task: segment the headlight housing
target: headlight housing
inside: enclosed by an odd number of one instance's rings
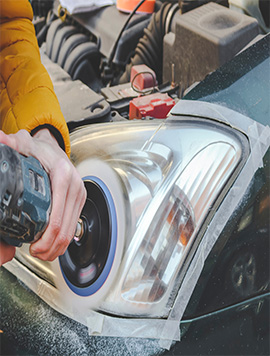
[[[81,129],[71,135],[73,161],[80,171],[80,164],[91,158],[90,162],[101,161],[116,173],[121,187],[125,214],[124,221],[125,229],[123,238],[125,243],[121,264],[104,300],[99,306],[99,309],[113,314],[127,316],[165,317],[170,309],[181,282],[181,278],[206,227],[217,207],[220,199],[225,193],[230,181],[237,172],[247,143],[244,136],[231,130],[223,125],[205,120],[174,119],[161,123],[159,121],[116,123],[94,126]],[[107,188],[113,191],[113,186]]]
[[[67,253],[51,263],[37,260],[29,255],[25,246],[17,252],[16,256],[20,261],[53,287],[47,288],[33,287],[51,305],[76,319],[75,310],[88,310],[94,308],[111,315],[129,317],[166,318],[171,310],[185,274],[199,245],[201,239],[217,208],[246,161],[249,151],[249,144],[245,135],[227,125],[209,119],[172,116],[165,121],[154,120],[111,123],[86,126],[71,133],[71,159],[78,170],[87,187],[95,186],[104,203],[100,212],[89,187],[89,198],[92,211],[98,212],[92,220],[100,222],[92,231],[106,231],[107,236],[98,237],[94,245],[98,247],[98,255],[87,243],[72,247],[72,241]],[[103,221],[106,221],[106,229],[102,229]],[[107,256],[102,256],[103,249]]]

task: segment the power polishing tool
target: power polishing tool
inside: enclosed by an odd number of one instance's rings
[[[6,145],[0,143],[0,238],[9,244],[16,246],[20,246],[24,243],[32,243],[38,240],[42,235],[48,224],[51,205],[51,190],[49,177],[38,160],[33,157],[26,157],[18,153],[17,151]],[[83,233],[83,224],[81,220],[77,223],[77,228],[74,239],[79,239]]]
[[[89,308],[99,304],[111,287],[121,262],[121,258],[124,246],[125,226],[125,217],[124,204],[121,197],[121,186],[114,171],[104,163],[96,160],[82,162],[76,167],[81,176],[87,192],[87,198],[79,219],[74,237],[63,255],[59,256],[58,262],[53,261],[52,266],[56,279],[57,288],[61,291],[61,304],[64,298],[73,304],[74,297],[89,297],[80,299],[80,303],[85,303]],[[38,160],[32,157],[25,157],[5,144],[0,144],[0,238],[9,244],[20,246],[25,243],[33,243],[40,238],[48,225],[51,206],[51,190],[49,177]]]

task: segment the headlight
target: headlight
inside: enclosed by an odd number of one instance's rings
[[[47,274],[43,271],[41,276],[55,285],[59,293],[54,302],[67,310],[95,307],[104,312],[119,316],[158,317],[166,317],[172,306],[183,277],[206,228],[217,208],[246,159],[247,141],[245,136],[223,124],[209,120],[171,117],[162,123],[158,121],[137,121],[92,125],[79,129],[71,134],[72,160],[85,182],[88,194],[87,212],[83,212],[91,230],[88,235],[88,241],[72,242],[65,254],[51,264]],[[16,257],[33,269],[41,270],[30,257],[25,258],[26,254],[19,252]]]
[[[243,140],[220,124],[191,120],[186,120],[167,120],[163,125],[159,122],[113,123],[80,129],[71,136],[73,161],[84,178],[88,169],[95,171],[94,167],[89,167],[101,162],[104,167],[99,172],[99,176],[113,195],[114,202],[122,207],[122,213],[116,212],[118,218],[117,227],[123,223],[122,236],[118,235],[118,241],[125,241],[120,265],[110,285],[106,297],[98,309],[114,314],[129,316],[149,316],[162,317],[167,315],[173,301],[180,282],[180,273],[189,260],[191,248],[196,248],[206,224],[211,218],[217,206],[219,197],[241,160]],[[117,179],[111,185],[109,173],[113,171]],[[115,194],[115,185],[119,186]]]

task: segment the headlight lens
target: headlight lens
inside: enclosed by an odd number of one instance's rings
[[[181,274],[192,257],[192,252],[199,242],[199,238],[218,205],[218,199],[224,193],[232,175],[236,173],[238,165],[241,160],[244,138],[222,125],[205,121],[181,120],[170,119],[161,124],[157,121],[117,123],[92,126],[78,130],[71,135],[72,157],[75,166],[89,158],[103,161],[115,171],[122,185],[126,216],[125,248],[121,266],[110,292],[100,306],[101,310],[118,315],[163,317],[167,315],[181,282]]]

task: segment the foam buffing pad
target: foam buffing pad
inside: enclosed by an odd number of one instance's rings
[[[125,224],[126,224],[123,192],[119,178],[113,168],[102,160],[90,159],[82,162],[76,167],[84,182],[87,192],[87,199],[81,215],[81,219],[83,223],[83,236],[77,241],[73,240],[64,255],[59,257],[59,264],[54,264],[57,277],[57,287],[61,292],[63,298],[68,305],[83,303],[88,307],[93,308],[99,305],[110,289],[116,277],[121,261],[123,251],[125,235]]]

